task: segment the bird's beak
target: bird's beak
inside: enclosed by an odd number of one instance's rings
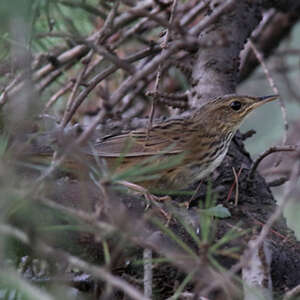
[[[279,95],[268,95],[270,96],[266,96],[258,97],[258,101],[257,103],[259,106],[272,101],[277,100],[275,99],[279,98]]]

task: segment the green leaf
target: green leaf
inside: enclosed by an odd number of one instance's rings
[[[231,214],[229,210],[221,204],[219,204],[216,206],[205,209],[200,210],[207,215],[219,218],[226,218],[231,216]]]

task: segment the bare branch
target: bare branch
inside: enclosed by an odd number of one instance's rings
[[[288,152],[295,151],[299,150],[299,145],[286,145],[284,146],[275,146],[271,147],[264,152],[253,162],[248,174],[248,180],[250,180],[253,178],[255,171],[262,160],[269,155],[275,152]]]
[[[265,62],[264,61],[262,54],[256,47],[252,41],[250,39],[250,45],[260,63],[269,82],[269,83],[275,94],[280,95],[279,90],[276,85],[269,71]],[[285,145],[287,140],[287,134],[289,126],[288,124],[287,117],[287,113],[285,104],[282,98],[283,97],[279,97],[281,110],[283,119],[285,132],[284,137],[281,145]],[[280,160],[279,159],[277,164],[278,165]]]

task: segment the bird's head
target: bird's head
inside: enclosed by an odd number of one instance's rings
[[[223,127],[223,129],[227,129],[234,132],[240,125],[247,115],[249,115],[252,111],[266,103],[270,102],[278,98],[278,95],[274,95],[259,97],[246,96],[233,94],[231,95],[227,95],[216,98],[203,105],[198,111],[201,112],[202,118],[204,118],[213,124],[212,120],[217,123]]]

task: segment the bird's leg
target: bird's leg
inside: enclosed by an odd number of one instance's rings
[[[196,189],[189,200],[184,203],[184,205],[185,205],[187,209],[189,209],[191,202],[195,200],[202,184],[202,180],[200,180],[196,188]]]
[[[130,189],[140,193],[145,197],[146,202],[146,206],[145,210],[147,210],[151,205],[152,204],[159,208],[160,212],[168,219],[169,219],[169,215],[163,210],[157,202],[169,201],[171,198],[172,197],[168,196],[159,197],[152,194],[145,188],[137,184],[127,181],[123,180],[119,180],[118,183]]]

